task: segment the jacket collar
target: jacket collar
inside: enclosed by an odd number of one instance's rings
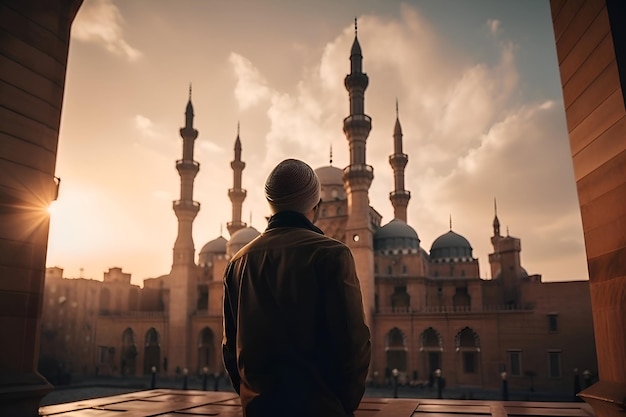
[[[266,229],[266,232],[277,228],[288,227],[304,228],[323,235],[323,231],[311,223],[305,215],[301,213],[293,211],[283,211],[275,214],[269,218],[268,225]]]

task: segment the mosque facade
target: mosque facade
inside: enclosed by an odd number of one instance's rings
[[[491,227],[490,281],[480,278],[479,264],[467,239],[451,229],[439,236],[426,251],[415,229],[407,223],[407,208],[412,195],[405,187],[404,170],[410,158],[403,150],[403,133],[398,115],[393,130],[389,161],[395,184],[389,196],[395,218],[383,225],[381,216],[370,204],[368,192],[374,177],[374,168],[366,163],[366,146],[372,119],[365,112],[365,93],[368,84],[360,45],[356,34],[350,53],[350,72],[345,79],[351,111],[342,126],[350,151],[350,164],[343,169],[330,165],[315,169],[321,184],[321,207],[316,225],[328,235],[347,244],[353,253],[361,286],[366,320],[372,332],[372,359],[369,378],[371,384],[388,384],[395,374],[400,383],[420,385],[431,383],[437,373],[445,377],[447,387],[499,389],[505,371],[510,389],[571,393],[575,372],[588,370],[595,375],[597,369],[589,289],[587,281],[543,282],[540,275],[527,273],[521,264],[521,239],[502,234],[496,209]],[[145,280],[142,287],[131,284],[130,275],[115,267],[104,273],[103,280],[63,278],[63,270],[56,267],[46,269],[39,369],[52,382],[62,383],[65,374],[124,376],[157,373],[171,376],[183,373],[223,373],[221,358],[223,275],[227,262],[235,253],[261,233],[240,219],[247,191],[241,187],[245,164],[238,130],[234,147],[232,188],[227,191],[232,204],[232,219],[227,224],[230,239],[220,236],[204,245],[196,257],[192,234],[193,222],[201,207],[193,198],[194,179],[200,168],[193,154],[198,131],[193,127],[194,113],[190,93],[183,126],[180,130],[184,150],[176,165],[181,181],[180,198],[172,203],[179,225],[169,274]]]

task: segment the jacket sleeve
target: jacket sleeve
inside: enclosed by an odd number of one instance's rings
[[[349,414],[357,409],[365,390],[365,383],[370,363],[371,351],[370,332],[365,322],[361,291],[352,255],[348,247],[342,246],[340,251],[324,258],[325,268],[325,300],[326,318],[330,332],[330,337],[336,356],[333,361],[339,369],[338,395],[345,411]]]
[[[239,395],[240,392],[240,377],[237,365],[236,341],[237,333],[237,292],[233,275],[234,268],[232,262],[226,269],[224,279],[223,321],[223,331],[222,352],[224,365],[231,381],[232,386]]]

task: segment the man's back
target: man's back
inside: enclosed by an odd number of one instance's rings
[[[244,416],[273,415],[346,416],[357,407],[362,396],[370,358],[369,330],[365,324],[359,285],[350,251],[343,243],[324,236],[301,214],[286,212],[272,216],[267,231],[239,252],[231,261],[225,275],[224,319],[225,323],[224,360],[235,389],[240,392]]]

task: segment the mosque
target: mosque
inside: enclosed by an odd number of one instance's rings
[[[389,195],[395,218],[383,225],[381,215],[370,204],[368,193],[375,171],[366,161],[366,146],[372,119],[365,112],[365,92],[369,82],[356,32],[350,53],[350,72],[345,78],[351,113],[344,119],[343,130],[349,145],[351,163],[343,169],[330,165],[315,169],[321,183],[321,206],[317,224],[327,235],[346,243],[353,253],[362,290],[365,314],[372,333],[372,359],[369,379],[372,384],[384,384],[396,376],[400,383],[421,385],[441,374],[449,387],[498,389],[505,377],[511,389],[551,392],[571,392],[575,372],[589,370],[593,376],[597,370],[589,287],[587,281],[543,282],[540,275],[529,275],[520,263],[521,239],[501,233],[497,211],[491,226],[493,252],[488,256],[492,280],[481,279],[478,261],[468,240],[451,229],[439,236],[426,251],[415,229],[407,223],[407,208],[412,194],[405,188],[404,170],[410,157],[403,151],[403,133],[398,116],[392,130],[393,142],[389,162],[394,175],[394,188]],[[191,227],[201,205],[192,199],[194,179],[200,167],[193,154],[198,131],[193,127],[194,112],[190,95],[185,114],[185,126],[179,130],[183,141],[183,156],[175,164],[181,179],[180,199],[172,203],[178,222],[178,234],[174,244],[172,269],[167,275],[145,280],[143,288],[130,284],[130,275],[112,267],[101,280],[65,279],[61,268],[47,268],[40,347],[40,371],[52,381],[59,372],[93,375],[140,375],[155,372],[172,376],[181,373],[223,372],[221,356],[223,272],[230,257],[261,233],[241,220],[246,191],[241,185],[245,164],[242,158],[242,143],[238,133],[234,144],[233,185],[227,192],[232,203],[232,219],[227,224],[230,240],[220,236],[202,246],[196,259]]]

